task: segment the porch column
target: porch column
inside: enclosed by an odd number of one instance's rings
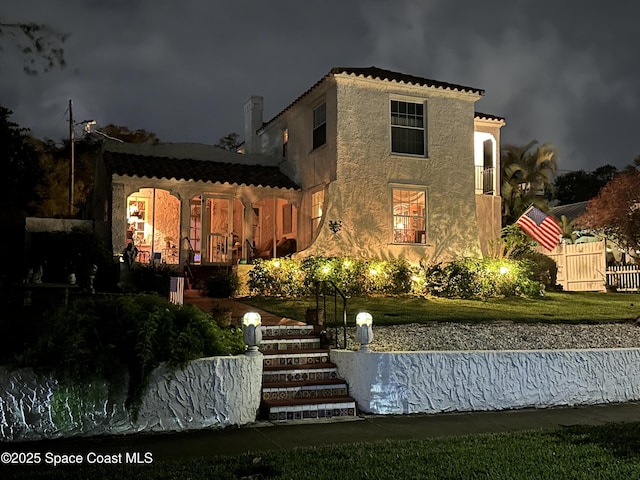
[[[190,232],[190,218],[191,212],[190,205],[191,199],[189,195],[180,194],[178,198],[180,199],[180,238],[178,243],[179,251],[179,263],[183,266],[189,257],[189,244],[185,238],[189,238]]]
[[[113,255],[118,256],[124,249],[126,245],[126,235],[128,216],[127,218],[125,187],[123,183],[112,183],[112,190],[111,230]]]

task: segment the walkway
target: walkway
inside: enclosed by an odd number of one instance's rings
[[[250,306],[229,298],[213,298],[201,295],[199,290],[191,289],[184,291],[184,303],[193,304],[209,314],[215,307],[230,309],[232,313],[232,325],[241,325],[242,317],[249,311],[255,311],[261,314],[262,320],[262,325],[268,326],[275,325],[304,325],[304,323],[284,317],[281,317],[254,307]]]
[[[608,423],[640,422],[640,402],[591,406],[517,410],[490,412],[451,413],[443,414],[392,416],[362,416],[352,421],[274,424],[264,422],[241,427],[163,434],[147,434],[33,442],[15,443],[7,450],[18,451],[42,451],[83,453],[91,451],[101,453],[132,452],[151,452],[155,460],[175,458],[182,459],[223,455],[237,455],[249,452],[287,450],[292,448],[391,440],[418,440],[474,434],[549,429],[578,425],[602,425]]]

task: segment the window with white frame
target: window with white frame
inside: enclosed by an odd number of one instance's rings
[[[312,236],[314,236],[318,230],[319,225],[322,218],[323,212],[324,194],[324,190],[320,190],[313,193],[311,197],[311,203],[312,207],[311,214],[311,226]]]
[[[320,147],[326,143],[326,105],[327,104],[323,103],[317,107],[313,111],[313,149]]]
[[[404,243],[427,244],[427,191],[424,189],[415,189],[393,188],[392,192],[393,202],[393,239],[394,243]]]
[[[391,100],[391,149],[392,153],[416,155],[426,156],[425,139],[425,129],[424,104],[397,100]]]

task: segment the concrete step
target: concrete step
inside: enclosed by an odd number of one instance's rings
[[[270,421],[275,422],[296,420],[317,419],[343,417],[355,417],[357,413],[356,401],[352,398],[347,396],[338,396],[338,397],[307,399],[267,400],[263,402],[263,410]]]
[[[277,400],[300,399],[342,397],[348,395],[348,386],[344,380],[338,379],[332,379],[328,380],[319,380],[311,382],[302,381],[298,382],[281,382],[263,383],[262,394],[262,400]]]

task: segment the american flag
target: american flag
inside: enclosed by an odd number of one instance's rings
[[[516,222],[522,229],[545,248],[551,250],[560,243],[560,237],[562,230],[558,223],[551,217],[533,206],[530,206]]]
[[[170,281],[169,298],[170,302],[179,305],[183,305],[184,291],[184,277],[170,277]]]

